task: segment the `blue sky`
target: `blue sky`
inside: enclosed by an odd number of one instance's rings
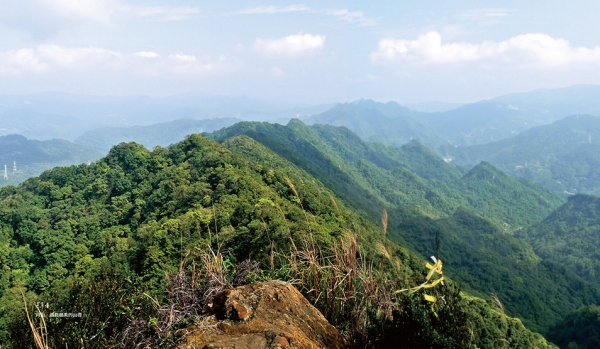
[[[426,101],[469,102],[509,93],[587,83],[600,84],[600,32],[597,18],[600,13],[600,1],[442,1],[434,0],[389,2],[377,1],[222,1],[44,0],[2,0],[0,7],[0,94],[51,91],[111,95],[163,95],[191,92],[234,95],[305,105],[369,98],[410,103]]]

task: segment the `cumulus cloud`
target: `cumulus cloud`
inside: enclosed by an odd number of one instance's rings
[[[380,40],[376,51],[371,53],[371,62],[409,62],[423,64],[437,64],[463,62],[483,62],[488,64],[536,67],[553,67],[577,63],[600,62],[600,47],[589,48],[581,47],[574,47],[566,40],[553,38],[549,35],[540,33],[519,35],[500,42],[485,41],[479,44],[461,42],[447,43],[443,44],[441,35],[436,32],[430,32],[419,36],[416,40],[385,38]]]
[[[40,45],[34,48],[26,48],[8,51],[0,53],[0,75],[47,74],[58,73],[66,71],[75,71],[92,74],[111,72],[115,73],[124,72],[132,72],[141,75],[197,75],[235,71],[242,65],[235,57],[220,56],[215,59],[208,56],[198,58],[193,55],[178,53],[171,54],[163,58],[160,54],[148,51],[137,52],[129,54],[96,47],[80,47],[70,48],[52,44],[53,45]]]
[[[124,55],[114,51],[94,47],[84,48],[67,48],[57,45],[41,45],[34,49],[25,49],[11,50],[0,54],[0,74],[18,75],[24,73],[44,73],[52,70],[68,68],[69,69],[84,69],[92,66],[116,64],[121,61]]]
[[[300,33],[276,39],[267,39],[257,38],[253,46],[254,50],[268,57],[276,57],[280,56],[295,57],[316,52],[322,49],[326,40],[326,36],[322,35],[303,34],[301,31]]]

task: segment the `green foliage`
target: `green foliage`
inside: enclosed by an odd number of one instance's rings
[[[530,242],[537,254],[543,258],[562,264],[573,272],[592,283],[599,284],[597,275],[600,275],[600,198],[587,195],[580,194],[569,197],[568,201],[539,223],[527,229],[520,231],[518,235]]]
[[[252,159],[261,159],[266,150],[258,150],[254,143],[235,135],[248,136],[315,177],[349,205],[362,212],[373,221],[378,221],[381,210],[386,207],[390,216],[390,236],[425,256],[433,250],[432,242],[437,231],[442,230],[444,251],[448,256],[450,276],[463,284],[464,288],[479,295],[495,293],[503,300],[510,315],[522,317],[526,325],[543,332],[568,313],[586,304],[593,304],[600,297],[597,288],[584,282],[571,272],[549,261],[541,262],[527,241],[513,237],[515,231],[543,219],[562,203],[561,199],[544,188],[514,179],[486,163],[480,164],[461,177],[455,169],[415,142],[400,148],[387,147],[363,142],[346,129],[317,125],[309,127],[298,121],[293,121],[287,126],[262,123],[241,123],[208,136],[221,141],[232,150]]]
[[[561,194],[576,193],[600,194],[600,175],[596,170],[600,164],[600,118],[589,115],[575,115],[564,118],[549,125],[539,126],[523,132],[511,138],[492,143],[462,148],[447,148],[448,153],[454,154],[456,163],[464,165],[474,164],[482,160],[488,161],[514,177],[525,177],[542,184],[553,191]]]
[[[0,189],[0,259],[2,263],[0,304],[9,304],[17,287],[25,287],[45,301],[73,302],[86,309],[101,304],[90,313],[89,328],[63,326],[64,332],[49,328],[53,336],[70,336],[74,343],[94,332],[112,314],[120,319],[145,316],[142,328],[147,330],[150,318],[160,318],[147,312],[141,291],[160,302],[165,301],[166,273],[173,275],[191,266],[184,261],[209,248],[228,252],[230,267],[249,257],[274,276],[284,277],[290,269],[273,267],[273,251],[293,251],[294,242],[310,240],[317,248],[316,256],[333,250],[342,236],[354,231],[365,263],[382,263],[380,244],[398,260],[378,270],[377,283],[389,280],[411,285],[424,274],[422,258],[390,241],[385,241],[376,224],[384,207],[390,212],[390,236],[406,243],[424,255],[431,253],[432,234],[443,228],[442,254],[451,276],[477,294],[498,293],[510,313],[522,316],[537,329],[544,329],[550,322],[596,298],[595,289],[572,278],[567,271],[540,263],[528,244],[509,235],[511,230],[497,227],[500,221],[516,226],[552,210],[553,200],[540,200],[536,189],[506,177],[495,179],[493,168],[482,168],[464,177],[415,143],[406,148],[390,148],[364,143],[347,131],[318,126],[309,127],[296,120],[287,126],[244,122],[210,135],[222,144],[194,135],[168,148],[158,147],[151,151],[136,143],[123,143],[113,148],[105,158],[89,166],[83,165],[51,170],[16,187],[10,186]],[[408,301],[405,308],[422,328],[444,328],[443,332],[431,338],[427,331],[415,336],[443,345],[467,338],[461,324],[473,317],[456,289],[448,289],[449,313],[440,312],[440,320],[432,319],[421,298]],[[312,301],[335,323],[350,334],[349,314],[336,300],[338,296],[319,298],[313,295]],[[514,205],[508,198],[525,196],[519,212],[492,207]],[[15,313],[0,307],[0,325],[11,323]],[[385,325],[377,310],[367,323],[375,329]],[[85,299],[94,282],[99,282],[97,303]],[[0,340],[9,340],[11,327],[0,326]],[[115,341],[116,332],[107,328],[101,341]],[[119,301],[116,309],[100,300],[109,297]],[[512,282],[521,278],[524,285],[512,289]],[[101,279],[107,267],[113,277]],[[374,336],[384,341],[386,332]],[[117,294],[122,287],[124,299]],[[546,299],[540,292],[546,287]],[[301,274],[311,271],[309,265]],[[530,279],[524,273],[535,273]],[[522,296],[531,289],[532,295]],[[425,175],[437,171],[439,175]]]
[[[576,349],[579,348],[598,348],[600,345],[600,307],[596,305],[592,305],[578,310],[568,315],[559,323],[555,326],[549,334],[549,337],[562,348]]]
[[[138,277],[152,294],[160,298],[164,283],[164,271],[176,271],[182,259],[197,248],[208,245],[218,246],[231,252],[232,262],[250,257],[263,263],[268,264],[269,247],[283,248],[289,245],[291,238],[298,239],[310,233],[319,245],[328,246],[343,232],[356,226],[365,227],[361,239],[367,241],[375,234],[376,228],[344,207],[341,202],[334,208],[331,193],[300,170],[287,172],[248,161],[216,143],[197,136],[193,136],[171,148],[157,148],[151,152],[134,143],[126,143],[113,148],[107,157],[90,166],[81,165],[44,172],[40,177],[30,179],[17,188],[11,186],[0,189],[0,258],[2,262],[0,304],[8,302],[15,287],[26,287],[48,300],[53,295],[67,294],[63,290],[85,289],[77,280],[91,280],[99,274],[107,263],[123,278]],[[10,330],[0,326],[0,338],[6,339]],[[5,319],[13,314],[2,308],[0,318]],[[85,336],[91,332],[76,334],[74,328],[66,327],[75,336]],[[73,292],[76,299],[83,299],[85,292]]]
[[[433,242],[437,232],[441,232],[441,243],[447,275],[461,283],[467,291],[482,296],[492,293],[497,294],[504,304],[508,315],[520,317],[527,326],[536,331],[544,332],[568,313],[584,305],[594,304],[600,300],[600,293],[597,288],[587,283],[562,266],[552,261],[540,261],[528,244],[505,233],[488,221],[468,211],[462,210],[443,220],[421,219],[404,216],[401,224],[392,231],[392,237],[407,242],[410,247],[423,254],[430,253],[434,247]],[[390,221],[395,222],[396,212],[390,211]],[[394,231],[403,231],[400,235],[394,235]]]

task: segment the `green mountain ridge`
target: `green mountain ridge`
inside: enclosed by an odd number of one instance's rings
[[[567,202],[561,206],[545,219],[529,228],[519,232],[519,236],[529,241],[535,250],[542,258],[559,262],[583,278],[595,284],[599,284],[597,277],[600,272],[600,224],[600,198],[588,195],[580,194],[569,197]]]
[[[562,203],[561,199],[544,188],[512,178],[484,162],[460,178],[456,169],[440,159],[412,162],[410,156],[403,156],[404,152],[410,153],[415,151],[435,157],[433,153],[423,151],[422,147],[414,143],[398,148],[362,142],[346,130],[322,125],[307,126],[298,121],[292,121],[288,126],[272,125],[265,123],[243,123],[206,135],[221,142],[236,135],[246,135],[302,168],[328,187],[349,205],[376,221],[382,209],[386,208],[389,214],[391,236],[425,256],[431,253],[436,232],[442,231],[442,248],[447,255],[449,275],[462,283],[466,289],[481,295],[496,293],[502,299],[508,311],[521,317],[527,325],[539,330],[547,329],[565,315],[586,304],[594,304],[599,298],[598,290],[558,264],[551,261],[540,261],[526,241],[513,237],[514,231],[543,219]],[[418,168],[425,172],[426,164],[433,164],[444,180],[434,179],[427,180],[412,172],[409,167]],[[557,285],[571,285],[568,291]],[[380,152],[376,158],[372,152]],[[348,135],[347,144],[343,136]]]
[[[164,298],[165,276],[182,268],[182,256],[208,244],[230,251],[230,263],[250,257],[269,266],[269,247],[278,249],[290,247],[290,239],[300,241],[310,235],[324,251],[349,230],[356,231],[363,247],[360,252],[379,260],[376,244],[384,239],[379,227],[354,212],[343,203],[332,204],[334,194],[300,167],[272,152],[269,148],[243,135],[225,138],[222,145],[193,134],[184,141],[167,148],[157,147],[151,152],[136,143],[125,143],[113,148],[106,157],[89,166],[85,165],[57,168],[30,179],[18,187],[10,186],[0,189],[0,257],[3,267],[0,277],[0,337],[8,348],[31,347],[33,342],[28,328],[24,324],[20,290],[27,287],[29,302],[52,300],[50,307],[95,304],[87,309],[85,322],[49,319],[50,337],[75,346],[82,339],[102,332],[95,346],[113,343],[120,329],[146,308],[131,290],[132,285],[142,285],[146,300]],[[471,343],[486,347],[501,339],[522,346],[552,347],[543,338],[526,330],[518,320],[503,317],[486,302],[471,297],[464,300],[460,308],[434,316],[428,304],[413,306],[412,326],[418,325],[424,315],[435,323],[458,321],[465,315],[473,331],[466,339]],[[425,273],[423,260],[405,248],[390,242],[388,246],[402,267],[401,278],[410,285],[413,276]],[[92,303],[103,285],[94,283],[108,264],[112,269],[111,280],[124,279],[111,302]],[[306,126],[292,124],[284,130],[306,131]],[[420,295],[407,295],[408,299],[424,302]],[[298,146],[308,146],[311,142],[298,140]],[[454,332],[468,329],[451,327]],[[444,332],[439,332],[437,338],[443,339]]]
[[[553,191],[566,194],[581,192],[582,193],[596,194],[600,193],[600,178],[595,170],[600,164],[600,118],[589,115],[573,115],[550,124],[530,129],[513,138],[503,140],[498,142],[462,148],[448,148],[446,152],[454,155],[454,163],[464,166],[468,166],[483,160],[490,162],[513,176],[525,177],[542,184]]]
[[[102,154],[94,150],[70,142],[65,140],[57,139],[42,141],[28,139],[20,135],[10,135],[6,136],[0,136],[0,164],[6,165],[8,172],[8,179],[0,179],[0,187],[8,184],[15,185],[24,181],[28,178],[38,175],[44,171],[59,166],[66,166],[95,161],[100,158]],[[13,173],[13,167],[16,162],[17,171]]]

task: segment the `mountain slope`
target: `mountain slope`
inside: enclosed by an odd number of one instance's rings
[[[438,146],[447,143],[436,132],[426,127],[420,122],[420,118],[423,113],[412,111],[394,102],[378,103],[371,100],[360,100],[352,103],[339,104],[327,111],[303,120],[308,124],[323,124],[335,126],[345,126],[357,134],[363,139],[368,141],[394,145],[401,145],[411,140],[416,139],[428,145]]]
[[[151,152],[136,143],[124,143],[111,149],[108,156],[89,166],[84,165],[53,169],[27,181],[21,187],[7,187],[0,190],[0,257],[3,267],[0,273],[0,338],[5,346],[24,348],[32,346],[31,334],[25,323],[19,292],[26,287],[28,302],[50,302],[46,307],[52,311],[64,311],[63,307],[83,306],[85,321],[51,318],[48,325],[52,347],[68,343],[74,346],[82,339],[101,333],[95,343],[101,346],[116,345],[119,333],[141,321],[143,332],[156,331],[151,311],[171,288],[170,277],[186,269],[192,277],[203,278],[203,273],[219,273],[250,257],[260,263],[268,275],[286,272],[276,264],[287,248],[294,252],[295,244],[315,242],[319,254],[325,253],[352,231],[362,245],[350,258],[368,257],[380,268],[387,268],[375,253],[379,242],[401,267],[388,269],[399,288],[413,285],[415,278],[424,278],[426,269],[422,260],[404,247],[386,241],[378,228],[335,199],[333,194],[306,172],[248,137],[238,136],[226,139],[223,144],[239,154],[196,134],[166,149],[158,147]],[[419,295],[399,295],[394,299],[404,306],[395,312],[393,318],[411,322],[411,339],[432,338],[428,343],[458,343],[484,345],[504,339],[522,346],[553,347],[542,338],[524,328],[519,320],[502,317],[483,300],[465,298],[450,282],[431,291],[447,301],[437,307],[439,314],[434,314],[429,303]],[[217,269],[196,269],[197,264],[187,260],[207,256]],[[314,258],[297,253],[295,263],[314,262]],[[401,326],[405,324],[379,319],[383,323]],[[193,292],[209,292],[207,288],[197,288]],[[314,272],[313,266],[301,272]],[[381,334],[381,325],[375,329]]]
[[[572,115],[548,125],[536,127],[522,133],[515,137],[488,144],[447,150],[454,153],[454,161],[458,164],[469,166],[482,160],[488,161],[514,176],[524,176],[542,184],[556,192],[565,193],[575,193],[580,192],[594,194],[600,194],[600,175],[594,170],[600,166],[600,118],[588,115]]]
[[[587,195],[579,194],[568,198],[567,202],[542,221],[528,229],[523,230],[519,235],[530,242],[538,255],[546,259],[559,262],[583,278],[595,284],[599,284],[597,276],[600,272],[600,198]]]
[[[102,154],[96,151],[64,140],[56,139],[44,141],[31,140],[19,135],[0,136],[0,166],[6,165],[8,172],[8,179],[0,179],[0,185],[5,185],[10,184],[15,185],[22,182],[28,178],[38,175],[44,171],[57,166],[65,166],[90,162],[99,159]],[[17,171],[13,171],[15,162]]]
[[[540,90],[503,96],[492,99],[466,104],[453,109],[439,112],[422,112],[411,110],[394,102],[380,103],[369,100],[359,100],[351,103],[339,104],[329,110],[302,120],[309,124],[324,124],[336,126],[346,126],[366,141],[379,142],[389,145],[402,145],[415,138],[446,157],[450,146],[462,147],[471,145],[484,144],[510,138],[534,127],[549,124],[569,115],[585,113],[600,116],[600,86],[588,85],[577,85],[562,89]]]
[[[285,126],[262,123],[242,123],[207,135],[222,142],[237,135],[246,135],[302,168],[323,183],[350,206],[360,210],[373,221],[378,221],[381,209],[386,208],[389,214],[389,229],[391,237],[427,256],[435,247],[435,236],[438,231],[442,233],[442,258],[451,261],[447,266],[451,276],[462,282],[464,287],[475,293],[487,294],[491,292],[498,294],[511,314],[517,314],[523,318],[526,324],[540,330],[547,329],[564,315],[600,297],[598,290],[559,265],[550,261],[540,261],[528,243],[511,235],[514,230],[545,217],[561,204],[561,199],[542,188],[520,182],[484,163],[462,177],[457,176],[457,171],[440,159],[435,163],[443,168],[448,167],[446,180],[422,178],[401,162],[411,163],[410,156],[403,156],[415,143],[404,149],[365,143],[346,130],[322,125],[306,126],[297,120]],[[410,166],[423,168],[422,162],[416,161]],[[568,285],[572,291],[566,291],[556,285]]]

